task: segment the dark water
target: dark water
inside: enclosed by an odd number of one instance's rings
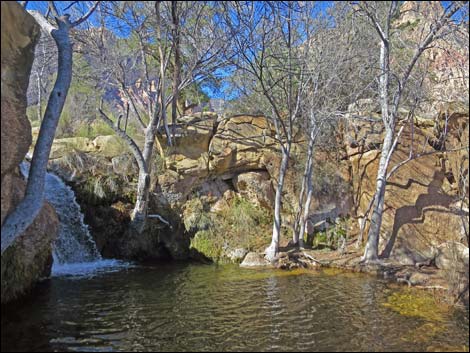
[[[462,311],[447,310],[435,316],[426,317],[402,315],[386,304],[392,294],[401,294],[407,288],[388,285],[373,277],[358,274],[294,273],[264,270],[244,270],[234,266],[184,265],[173,265],[156,267],[134,268],[86,279],[54,278],[41,286],[33,300],[18,307],[2,311],[1,350],[36,351],[187,351],[344,351],[349,350],[412,351],[468,349],[469,331],[468,314]]]

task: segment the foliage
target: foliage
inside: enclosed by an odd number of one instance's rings
[[[346,218],[340,218],[331,226],[324,231],[320,231],[315,234],[313,238],[313,247],[317,247],[326,246],[329,248],[337,249],[341,246],[341,242],[348,237],[348,233],[347,229],[349,220]]]
[[[204,207],[199,198],[194,198],[185,205],[185,213],[184,222],[187,230],[191,230],[196,232],[194,237],[191,242],[191,247],[197,250],[205,255],[215,261],[224,261],[225,253],[226,249],[243,248],[249,251],[260,249],[269,241],[269,235],[272,219],[270,211],[254,205],[242,197],[234,197],[230,202],[228,206],[222,209],[219,214],[209,213]]]
[[[78,125],[75,132],[75,136],[82,137],[86,137],[92,139],[98,136],[109,135],[113,135],[115,131],[104,122],[100,120],[96,120],[91,123],[82,123]]]

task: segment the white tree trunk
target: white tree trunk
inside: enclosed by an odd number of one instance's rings
[[[43,204],[44,198],[44,188],[47,164],[52,144],[57,126],[65,101],[71,81],[72,75],[72,47],[69,36],[70,24],[67,17],[56,18],[59,28],[57,29],[53,28],[42,16],[35,12],[31,12],[41,27],[47,32],[51,34],[55,41],[58,49],[58,66],[57,77],[52,91],[50,95],[32,158],[28,181],[24,198],[16,207],[14,211],[6,217],[1,229],[1,254],[12,244],[16,237],[23,233],[34,220],[38,214]]]
[[[151,159],[151,151],[154,143],[148,144],[147,136],[150,136],[150,132],[157,130],[154,129],[147,130],[145,146],[144,155],[140,152],[139,147],[132,138],[128,136],[126,132],[122,130],[116,125],[113,122],[100,108],[99,111],[102,118],[108,126],[112,128],[118,136],[119,136],[126,142],[134,156],[139,168],[139,174],[136,201],[131,217],[132,221],[130,226],[140,234],[145,228],[148,209],[148,200],[150,185],[150,173],[148,165],[145,158]],[[150,122],[153,123],[155,119]]]
[[[299,248],[303,248],[304,246],[303,237],[305,233],[306,223],[308,219],[310,207],[313,195],[313,187],[312,183],[311,178],[311,176],[307,186],[307,197],[305,202],[304,211],[301,220],[300,224],[299,239]],[[311,170],[313,171],[313,166]]]
[[[133,210],[131,217],[132,219],[131,223],[131,227],[139,233],[142,233],[145,228],[148,211],[149,196],[150,182],[150,175],[143,170],[139,170],[139,175],[137,192],[136,203]]]
[[[42,99],[41,78],[38,72],[37,76],[37,80],[38,98],[37,109],[38,121],[41,122],[42,118]]]
[[[303,247],[303,238],[305,230],[305,223],[308,216],[313,190],[311,178],[312,178],[313,162],[313,152],[317,131],[313,119],[309,137],[309,142],[307,152],[307,158],[302,183],[301,191],[299,197],[299,205],[294,226],[293,237],[293,241],[294,245],[298,245],[299,247]],[[305,196],[305,189],[307,193]]]
[[[279,172],[278,183],[275,196],[275,201],[274,218],[272,240],[270,245],[265,251],[266,258],[270,261],[274,261],[275,258],[279,250],[281,219],[282,198],[282,194],[284,183],[285,174],[286,174],[288,166],[288,162],[290,154],[291,143],[289,141],[286,146],[282,146],[282,158],[280,167]]]
[[[385,197],[387,168],[390,160],[389,155],[392,147],[393,139],[393,130],[387,128],[386,134],[383,145],[381,155],[377,178],[373,213],[371,219],[367,242],[363,258],[363,260],[367,262],[376,261],[378,258],[378,251],[380,230],[382,221]]]
[[[366,262],[372,262],[378,260],[378,252],[380,229],[382,220],[386,182],[386,176],[388,165],[388,161],[389,153],[391,149],[393,141],[394,129],[393,114],[389,117],[389,68],[390,70],[389,54],[388,29],[380,43],[380,62],[381,74],[379,80],[379,92],[382,118],[385,129],[385,135],[382,147],[381,155],[376,182],[376,190],[374,198],[374,207],[369,230],[367,242],[362,260]]]

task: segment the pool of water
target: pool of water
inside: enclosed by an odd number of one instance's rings
[[[339,351],[354,350],[403,351],[468,350],[469,332],[468,315],[465,311],[430,305],[428,299],[415,301],[423,296],[422,292],[388,284],[374,277],[366,275],[325,271],[315,272],[241,269],[236,266],[174,264],[155,267],[128,267],[116,272],[103,273],[93,276],[56,276],[40,285],[34,296],[24,303],[2,309],[1,334],[1,351],[252,351]]]

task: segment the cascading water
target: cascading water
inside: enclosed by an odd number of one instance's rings
[[[103,260],[89,231],[88,227],[84,222],[84,217],[76,200],[73,190],[68,186],[57,176],[51,173],[47,173],[45,183],[45,198],[50,204],[54,206],[60,222],[58,236],[54,244],[53,251],[53,258],[52,275],[81,275],[90,274],[103,269],[109,269],[112,267],[122,267],[123,263],[116,260]],[[24,177],[27,178],[29,173],[29,163],[25,162],[20,164],[20,169]]]

